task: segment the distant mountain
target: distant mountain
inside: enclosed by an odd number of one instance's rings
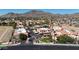
[[[16,14],[16,13],[11,12],[4,15],[1,15],[0,17],[3,18],[3,17],[7,18],[12,17],[14,18],[20,16],[20,14]]]
[[[20,14],[22,13],[15,13],[11,12],[7,14],[3,15],[0,16],[2,18],[10,18],[23,17],[50,17],[50,16],[54,18],[79,18],[79,13],[71,14],[63,14],[65,15],[57,14],[53,14],[46,12],[35,10],[31,10],[31,11],[24,13]]]
[[[7,14],[0,16],[1,17],[9,18],[10,17],[35,17],[39,16],[37,17],[41,16],[45,16],[52,15],[52,14],[46,12],[34,10],[31,11],[26,13],[20,14],[15,13],[11,12]]]
[[[29,17],[37,17],[44,16],[48,16],[52,14],[46,12],[34,10],[31,11],[23,14],[22,16]]]

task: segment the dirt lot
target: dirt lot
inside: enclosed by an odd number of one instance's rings
[[[11,36],[13,29],[11,26],[0,26],[0,42],[5,42],[10,41],[8,40],[12,37]]]
[[[71,26],[70,26],[66,24],[67,25],[63,25],[63,28],[70,30],[76,30],[74,31],[79,32],[79,27]]]

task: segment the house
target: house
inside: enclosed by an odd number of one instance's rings
[[[23,33],[27,35],[27,34],[26,30],[22,24],[22,22],[17,22],[17,25],[15,30],[14,31],[14,36],[19,35],[21,33]]]
[[[37,31],[39,34],[49,34],[51,32],[50,28],[38,28]]]

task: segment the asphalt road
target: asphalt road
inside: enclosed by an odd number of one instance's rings
[[[29,28],[28,30],[30,31],[29,36],[30,34],[30,39],[35,41],[39,40],[37,39],[41,37],[40,36],[39,34],[35,34],[32,29]]]

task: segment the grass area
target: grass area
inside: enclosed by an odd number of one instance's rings
[[[52,37],[50,36],[46,37],[43,37],[39,40],[43,43],[44,41],[44,43],[48,43],[52,42]]]

